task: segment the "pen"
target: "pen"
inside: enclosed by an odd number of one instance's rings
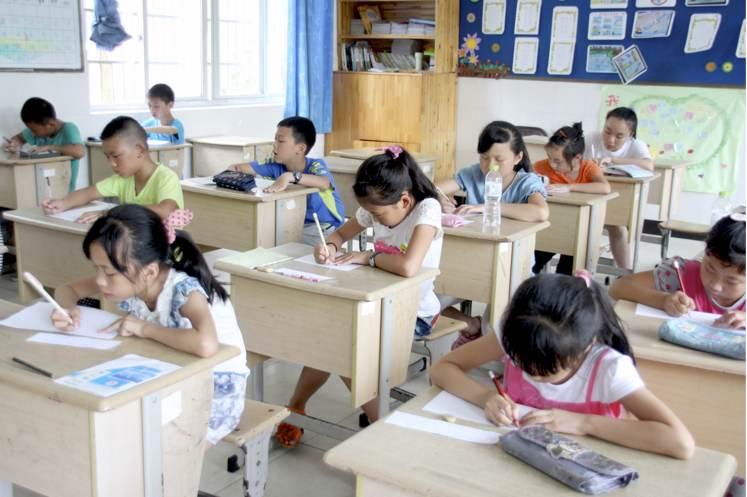
[[[328,250],[326,241],[324,237],[323,231],[322,229],[316,213],[313,213],[313,217],[321,240],[324,248],[325,254],[329,259],[329,252]]]
[[[29,272],[23,272],[23,279],[29,284],[46,300],[55,307],[55,309],[62,313],[66,316],[70,324],[74,324],[73,320],[69,313],[56,302],[46,291],[39,280]]]
[[[504,398],[507,401],[511,402],[511,401],[496,375],[495,375],[493,371],[489,370],[488,373],[500,396]],[[512,410],[512,417],[514,424],[518,424],[517,423]]]
[[[45,370],[31,364],[21,359],[16,357],[12,357],[12,361],[20,364],[34,371],[50,378],[54,378],[54,375],[48,371]]]

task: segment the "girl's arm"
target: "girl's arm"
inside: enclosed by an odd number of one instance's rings
[[[598,174],[591,175],[591,182],[574,184],[570,185],[570,191],[583,193],[602,194],[606,194],[610,193],[611,187],[601,171]]]
[[[539,191],[530,195],[526,204],[501,203],[502,215],[503,216],[521,221],[534,222],[538,222],[547,220],[549,216],[549,208],[543,195]]]
[[[440,181],[435,185],[446,195],[452,195],[457,192],[461,190],[459,184],[453,179],[448,179]]]
[[[696,307],[693,300],[682,291],[677,291],[672,293],[656,290],[653,270],[625,276],[615,281],[609,289],[609,294],[611,298],[618,300],[622,299],[640,303],[663,310],[673,316],[679,316]]]
[[[99,289],[95,281],[95,277],[89,277],[56,287],[54,294],[55,300],[65,309],[73,320],[73,323],[62,313],[56,310],[53,311],[51,318],[53,325],[57,328],[64,331],[72,331],[76,329],[80,326],[81,313],[76,304],[80,299],[93,296],[99,293]]]
[[[610,157],[608,161],[615,165],[620,164],[624,165],[631,164],[640,167],[649,171],[654,171],[654,164],[652,159],[648,158],[639,158],[635,159],[631,158],[620,158]]]
[[[437,233],[437,228],[431,225],[421,224],[416,226],[411,237],[405,254],[395,254],[381,253],[375,257],[375,261],[376,267],[395,274],[405,277],[412,277],[420,271],[422,264],[427,252]]]
[[[343,244],[366,229],[359,223],[354,216],[347,221],[337,230],[326,238],[327,245],[326,250],[321,245],[321,243],[314,248],[314,254],[315,258],[318,263],[331,263],[335,261],[338,255],[343,253]]]

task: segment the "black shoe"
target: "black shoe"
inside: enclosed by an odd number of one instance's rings
[[[360,428],[365,428],[369,426],[371,424],[369,419],[365,413],[361,413],[359,416],[359,420],[358,423]]]

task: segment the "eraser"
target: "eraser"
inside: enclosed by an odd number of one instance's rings
[[[451,423],[455,423],[456,421],[456,417],[451,415],[443,415],[444,422],[445,421]]]

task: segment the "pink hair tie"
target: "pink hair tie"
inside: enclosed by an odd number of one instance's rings
[[[585,281],[587,288],[591,288],[592,279],[592,275],[588,270],[584,269],[580,269],[575,271],[574,276],[582,279]]]
[[[178,209],[169,214],[163,221],[164,228],[166,232],[167,238],[169,245],[174,243],[176,236],[176,229],[181,229],[190,223],[193,218],[193,214],[191,210],[187,209]]]
[[[385,152],[388,152],[390,156],[391,155],[393,159],[397,159],[402,152],[403,152],[403,148],[401,146],[397,145],[391,145],[384,148]]]

